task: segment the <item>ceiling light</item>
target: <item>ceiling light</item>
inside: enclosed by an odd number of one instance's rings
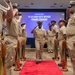
[[[31,3],[31,5],[34,5],[34,3]]]
[[[54,5],[57,5],[57,3],[54,3]]]

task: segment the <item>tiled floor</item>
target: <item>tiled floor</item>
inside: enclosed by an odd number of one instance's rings
[[[26,56],[27,60],[35,60],[36,58],[35,59],[36,54],[35,56],[35,51],[33,50],[29,50],[27,51],[26,52]],[[72,71],[72,66],[70,60],[70,58],[68,58],[68,71],[67,72],[63,72],[64,74],[65,75],[72,75],[73,69]],[[43,54],[43,59],[46,60],[52,60],[53,54],[54,53],[48,53],[46,50]],[[14,71],[14,69],[13,71],[14,67],[12,67],[12,75],[19,75],[19,71]],[[60,63],[60,59],[59,61],[55,61],[57,64]],[[22,65],[26,62],[21,61]],[[21,68],[22,68],[22,67],[21,66]]]

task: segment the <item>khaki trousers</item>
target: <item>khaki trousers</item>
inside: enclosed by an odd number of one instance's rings
[[[10,36],[6,36],[5,38],[6,46],[6,55],[5,59],[6,65],[6,75],[11,75],[11,68],[15,60],[15,53],[16,55],[15,49],[17,46],[17,39],[14,37]]]
[[[53,42],[53,37],[48,37],[48,45],[47,43],[48,47],[48,51],[52,51],[53,49],[53,45],[54,47],[52,40]]]
[[[69,56],[70,56],[73,67],[73,70],[75,74],[75,45],[74,47],[73,42],[75,42],[75,36],[73,36],[68,38],[67,39],[67,44],[69,51]]]

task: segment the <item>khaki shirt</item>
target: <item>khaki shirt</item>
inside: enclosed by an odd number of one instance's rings
[[[22,29],[22,37],[26,38],[26,30]]]
[[[18,23],[16,18],[13,18],[11,22],[10,22],[6,20],[6,24],[5,22],[6,26],[5,24],[6,28],[5,29],[6,35],[4,39],[6,43],[6,45],[10,45],[6,47],[12,46],[11,45],[11,43],[14,48],[17,47],[18,34]]]
[[[0,52],[1,50],[1,37],[2,29],[3,17],[3,13],[0,9]]]
[[[18,28],[19,32],[18,30],[19,34],[17,35],[22,36],[22,28],[19,22],[18,26],[19,25],[18,27],[19,29]]]
[[[39,28],[35,29],[34,33],[35,37],[35,40],[41,41],[44,40],[45,36],[46,38],[46,31],[43,29],[37,29]]]
[[[64,26],[62,26],[59,31],[58,36],[58,40],[60,40],[58,41],[63,40],[63,35],[66,34],[66,27]]]
[[[49,37],[53,37],[54,36],[52,30],[50,31],[48,28],[47,33],[48,38]]]
[[[56,25],[54,25],[52,29],[54,35],[56,35],[56,34],[59,30],[58,31],[58,26]]]
[[[75,12],[70,18],[68,22],[67,29],[67,35],[75,35]]]
[[[3,13],[0,9],[0,35],[2,31],[2,27],[3,19]]]
[[[8,22],[6,19],[6,28],[5,28],[7,36],[8,35],[17,37],[18,35],[18,23],[16,18],[13,18],[11,22]]]

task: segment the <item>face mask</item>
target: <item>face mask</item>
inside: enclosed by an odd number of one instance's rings
[[[41,27],[38,28],[41,29]]]

